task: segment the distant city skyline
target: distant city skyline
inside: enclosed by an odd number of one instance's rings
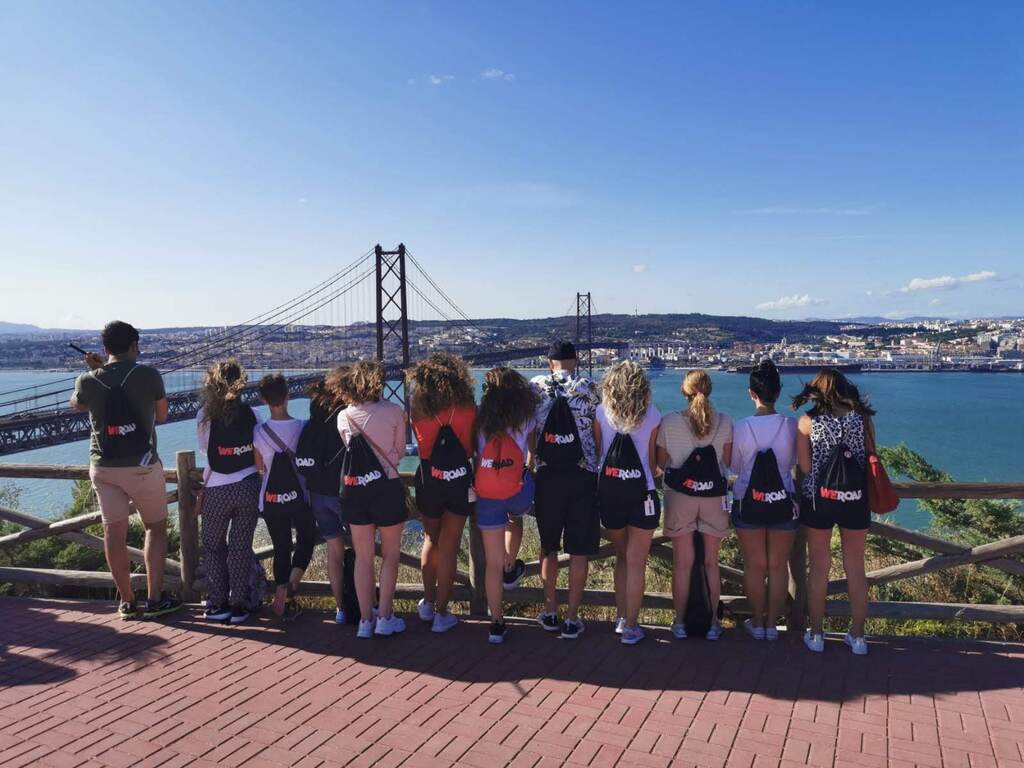
[[[403,241],[470,317],[541,317],[560,313],[576,290],[592,291],[597,312],[750,315],[777,319],[932,316],[955,318],[1024,315],[1024,200],[1020,185],[1024,139],[1024,73],[1019,48],[1020,6],[1014,2],[803,3],[738,5],[653,3],[631,6],[577,2],[474,6],[426,2],[174,5],[83,2],[9,5],[0,28],[0,168],[0,260],[5,288],[0,320],[48,327],[95,328],[115,315],[145,327],[231,325],[306,290],[373,246]]]

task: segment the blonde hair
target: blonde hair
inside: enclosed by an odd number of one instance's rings
[[[687,415],[691,429],[696,437],[701,438],[710,433],[714,419],[714,412],[710,400],[712,389],[711,377],[705,369],[695,369],[688,372],[684,378],[680,392],[689,400]]]
[[[380,362],[372,361],[360,361],[348,366],[339,366],[329,373],[326,379],[326,386],[333,395],[334,403],[358,404],[379,401],[383,393],[385,378],[384,366]]]
[[[613,365],[606,373],[601,381],[600,394],[609,421],[619,432],[630,432],[639,425],[647,413],[651,399],[651,389],[643,368],[634,361],[626,360]]]
[[[230,423],[237,412],[241,395],[247,384],[247,376],[244,368],[236,358],[215,362],[208,367],[199,393],[199,399],[203,409],[203,422],[209,422],[222,419]]]

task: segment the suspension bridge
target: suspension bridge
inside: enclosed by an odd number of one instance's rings
[[[573,336],[581,352],[581,365],[592,370],[593,327],[591,294],[577,293],[563,317],[553,319],[548,338],[530,338],[531,345],[508,346],[496,331],[471,318],[441,287],[403,243],[390,250],[377,245],[323,281],[290,300],[233,326],[188,336],[164,354],[146,362],[162,371],[168,392],[168,423],[194,418],[199,407],[197,388],[204,367],[214,360],[236,356],[250,371],[287,370],[292,399],[307,397],[308,388],[330,365],[362,359],[376,359],[386,365],[386,396],[405,405],[403,383],[404,369],[433,350],[460,353],[472,366],[531,360],[543,355],[551,338]],[[48,383],[0,392],[0,456],[85,439],[90,431],[88,414],[74,412],[68,405],[77,375],[70,375]],[[258,403],[257,385],[252,382],[243,394],[243,402]],[[603,339],[601,348],[625,349],[626,343]]]

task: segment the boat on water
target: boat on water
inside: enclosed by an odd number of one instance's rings
[[[666,369],[666,363],[661,357],[653,356],[647,359],[647,368],[651,371],[662,371]]]

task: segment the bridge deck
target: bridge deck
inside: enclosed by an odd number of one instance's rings
[[[732,632],[716,645],[700,640],[669,642],[667,631],[654,630],[640,647],[621,647],[607,625],[593,625],[577,643],[556,640],[534,625],[515,625],[504,647],[486,646],[484,624],[468,621],[446,636],[434,636],[413,619],[405,637],[361,642],[321,614],[310,614],[284,629],[265,619],[237,628],[203,624],[194,611],[184,612],[166,623],[123,623],[112,617],[110,604],[0,598],[0,765],[7,767],[96,765],[176,768],[180,766],[436,766],[741,766],[1024,766],[1024,646],[901,639],[872,641],[870,657],[854,658],[836,641],[820,657],[810,656],[796,637],[759,645]]]

